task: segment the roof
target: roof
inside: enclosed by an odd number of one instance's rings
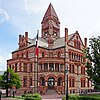
[[[65,41],[65,37],[60,37],[62,38],[58,38],[58,39],[54,41],[54,44],[52,49],[54,49],[59,48],[65,46],[65,42],[63,41]],[[32,39],[30,38],[28,38],[28,43],[27,47],[24,47],[19,49],[19,48],[12,52],[15,52],[29,47],[36,45],[36,37]],[[48,47],[48,43],[44,38],[40,37],[38,39],[38,46],[49,49]],[[68,35],[68,40],[70,40],[73,36],[75,34],[72,34]]]
[[[42,21],[48,18],[49,16],[49,18],[52,17],[50,18],[54,17],[58,19],[58,21],[59,21],[58,17],[54,9],[52,4],[50,2],[50,4],[44,16]]]

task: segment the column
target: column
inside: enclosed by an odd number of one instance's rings
[[[42,63],[42,71],[44,71],[44,63]]]
[[[61,71],[60,64],[61,63],[57,63],[59,64],[59,71]]]
[[[45,83],[46,86],[48,86],[47,80]]]
[[[55,72],[55,63],[53,63],[54,69]]]
[[[49,62],[48,64],[48,72],[49,70]]]

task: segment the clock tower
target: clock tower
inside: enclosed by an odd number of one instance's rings
[[[53,41],[54,41],[59,38],[60,38],[60,24],[59,19],[51,3],[50,4],[45,14],[41,23],[42,27],[42,38],[46,39],[48,42],[49,43],[51,43],[52,45]]]

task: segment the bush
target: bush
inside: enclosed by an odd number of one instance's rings
[[[41,96],[38,94],[26,94],[25,96],[25,100],[42,100]]]
[[[72,95],[69,95],[69,99],[67,100],[100,100],[100,95],[93,95],[83,96],[79,96],[74,94],[70,94]],[[66,100],[66,97],[63,97],[62,100]]]
[[[78,100],[78,96],[74,94],[70,94],[72,95],[69,95],[69,99],[67,100]],[[66,100],[66,97],[63,97],[62,100]]]
[[[22,97],[25,97],[25,94],[22,94]]]
[[[80,95],[79,100],[100,100],[100,97],[92,96],[81,96]]]
[[[69,99],[72,100],[78,100],[78,95],[73,94],[69,96]]]

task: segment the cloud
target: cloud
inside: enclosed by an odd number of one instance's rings
[[[51,0],[35,0],[37,1],[31,0],[24,0],[25,9],[27,13],[38,13],[42,12],[46,9],[46,5],[48,6],[49,5],[50,1]],[[47,4],[48,4],[48,5],[47,5]]]
[[[2,23],[8,20],[9,20],[9,18],[8,14],[5,10],[0,8],[0,23]]]
[[[11,54],[7,54],[6,56],[2,54],[1,56],[0,54],[0,70],[6,70],[7,65],[7,61],[5,60],[11,59],[12,54],[11,56]]]

